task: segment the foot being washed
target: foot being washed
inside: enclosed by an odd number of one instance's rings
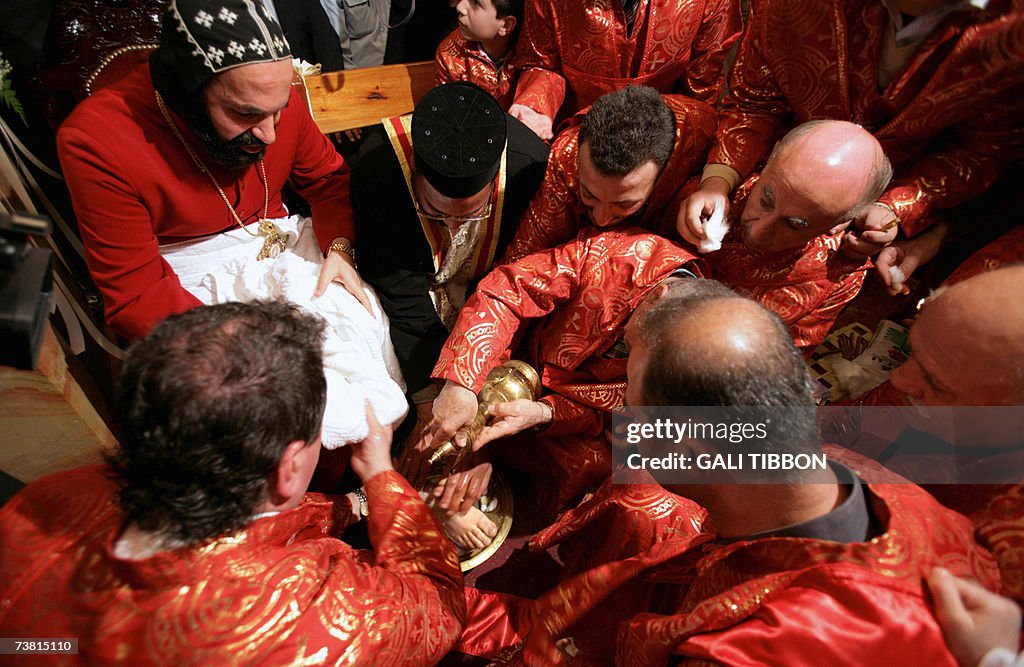
[[[484,548],[490,544],[498,531],[498,526],[478,508],[474,506],[464,513],[457,513],[446,518],[442,515],[438,517],[441,522],[446,534],[460,550],[471,551]]]

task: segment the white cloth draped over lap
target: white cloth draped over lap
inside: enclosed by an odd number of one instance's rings
[[[262,299],[285,299],[323,318],[327,324],[324,359],[327,388],[327,403],[323,428],[323,445],[330,449],[365,438],[368,432],[364,404],[369,400],[379,421],[385,425],[404,417],[407,407],[403,380],[390,337],[388,321],[372,288],[363,283],[373,309],[373,316],[340,285],[332,283],[318,299],[313,297],[323,259],[309,218],[290,216],[273,221],[287,239],[288,249],[275,258],[255,260],[265,240],[238,229],[213,236],[160,246],[161,254],[174,270],[185,288],[205,304]],[[258,224],[252,223],[248,229],[256,233]]]

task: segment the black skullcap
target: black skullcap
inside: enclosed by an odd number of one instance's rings
[[[499,169],[501,156],[505,146],[507,129],[505,113],[492,96],[477,86],[466,82],[453,82],[436,87],[427,93],[415,107],[412,120],[412,142],[416,168],[438,192],[450,198],[464,198],[480,192],[494,177]]]
[[[246,64],[275,61],[291,57],[289,47],[279,24],[260,0],[173,0],[163,19],[159,46],[150,56],[150,68],[154,86],[171,105],[176,107],[199,91],[207,81],[220,72]]]

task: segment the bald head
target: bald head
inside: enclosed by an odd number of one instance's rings
[[[753,249],[775,251],[802,246],[815,237],[859,215],[863,208],[873,202],[882,194],[892,175],[891,167],[877,139],[861,127],[845,121],[822,120],[804,123],[788,133],[776,146],[758,182],[752,190],[741,218],[744,242]]]
[[[693,278],[672,282],[660,299],[647,310],[636,313],[626,331],[630,350],[627,365],[627,404],[639,406],[686,406],[686,417],[700,423],[772,424],[763,435],[742,438],[740,442],[717,433],[699,438],[706,451],[812,454],[820,450],[811,386],[807,370],[787,328],[778,317],[752,300],[744,299],[715,281]],[[805,476],[803,471],[791,471],[785,475],[774,477],[774,481],[801,481]],[[686,494],[697,498],[692,488]]]
[[[926,302],[917,321],[911,329],[912,358],[892,375],[892,385],[912,398],[927,405],[1024,405],[1024,301],[1024,265],[1016,265],[981,274],[952,286]]]
[[[806,368],[788,330],[778,317],[754,301],[740,297],[715,281],[691,279],[674,282],[662,298],[646,312],[638,325],[649,359],[641,382],[645,405],[761,406],[797,406],[813,404]]]
[[[833,194],[837,202],[857,198],[838,218],[853,217],[857,208],[875,201],[882,194],[892,175],[892,169],[878,140],[870,133],[858,125],[844,121],[821,120],[804,123],[788,133],[776,146],[771,159],[780,162],[779,167],[789,172],[794,180],[812,184]]]

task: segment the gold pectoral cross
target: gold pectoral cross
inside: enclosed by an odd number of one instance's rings
[[[271,220],[265,219],[260,219],[258,225],[260,235],[266,237],[263,245],[257,257],[257,261],[261,261],[267,258],[275,258],[286,249],[287,245],[285,240],[278,229]]]

